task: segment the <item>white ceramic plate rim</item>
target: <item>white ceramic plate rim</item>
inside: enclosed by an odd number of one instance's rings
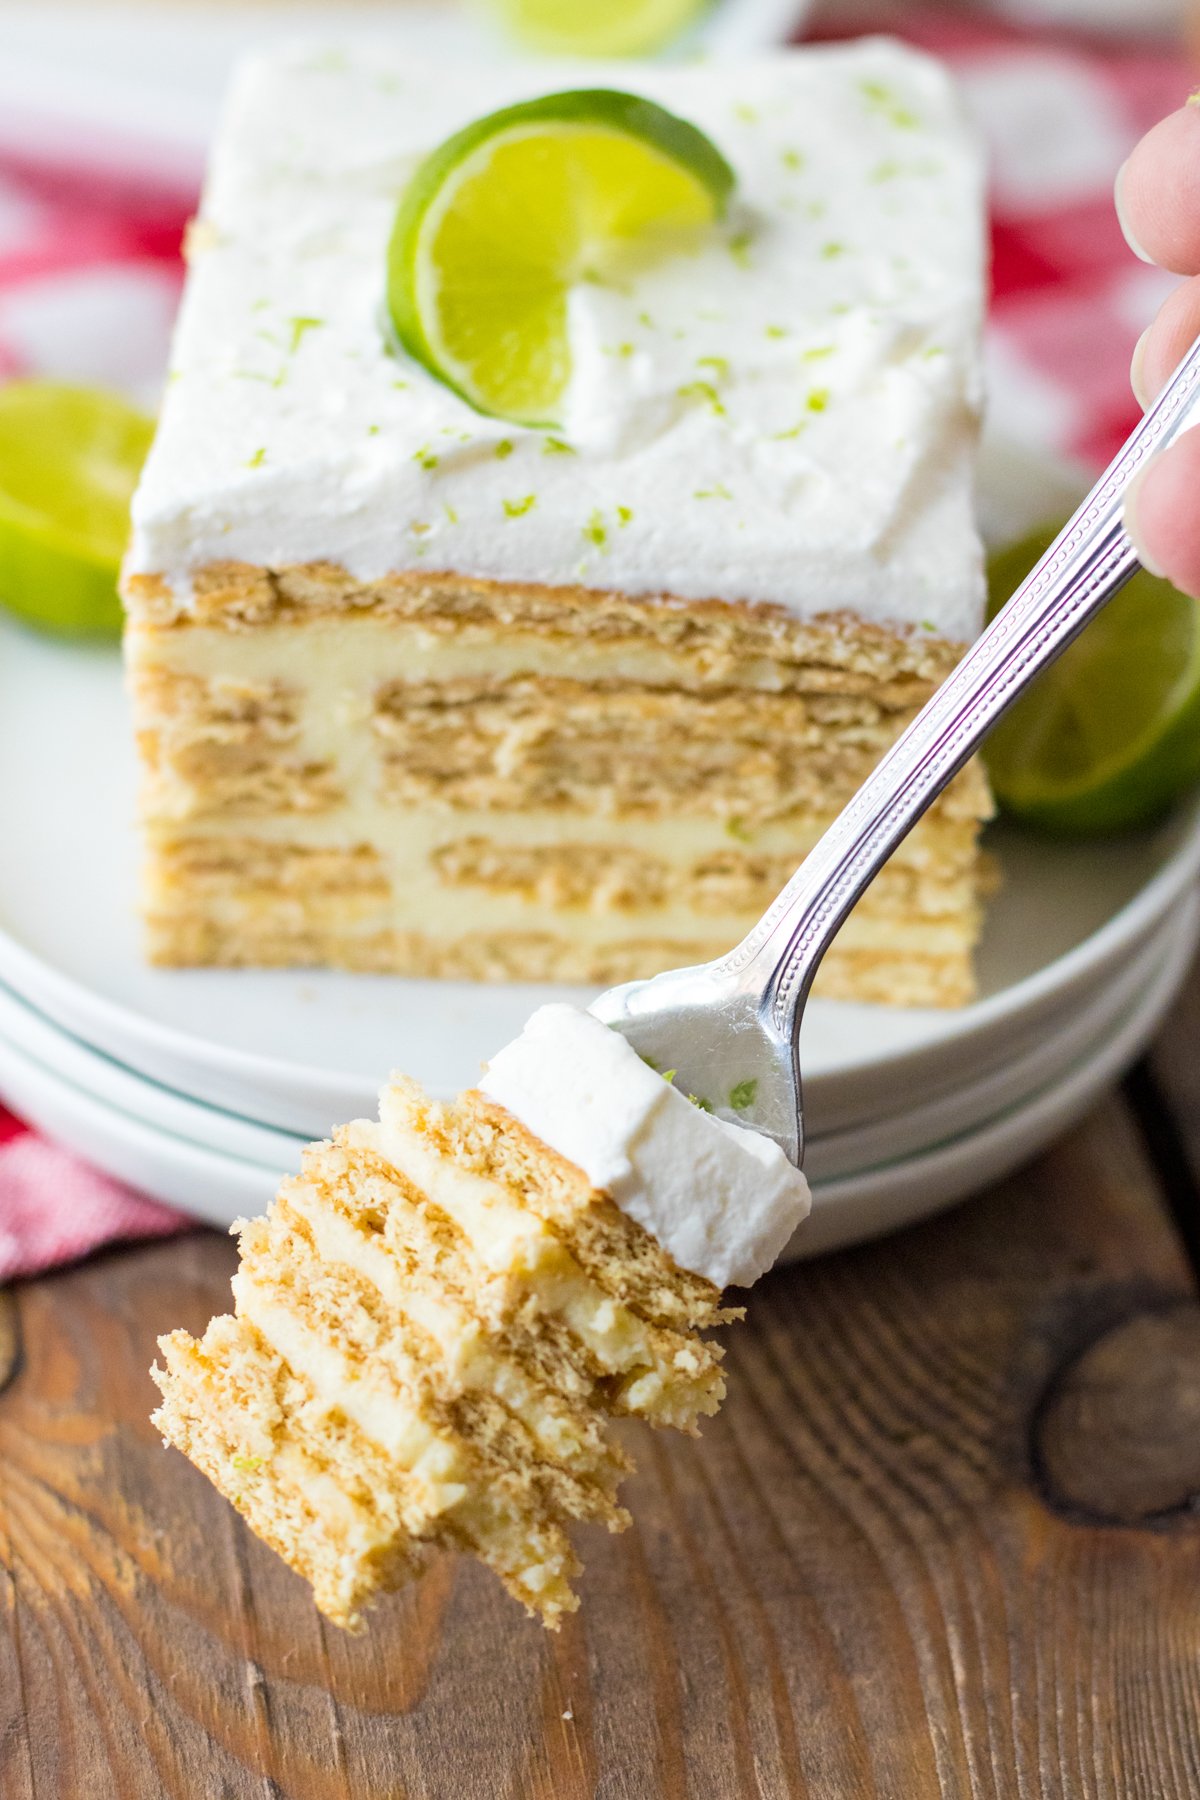
[[[1141,1006],[1103,1047],[1039,1095],[984,1126],[938,1148],[868,1173],[817,1186],[812,1222],[782,1259],[819,1254],[912,1224],[966,1198],[973,1188],[1008,1174],[1071,1124],[1147,1043],[1187,973],[1191,947],[1182,943]],[[16,1050],[0,1034],[0,1091],[7,1090],[50,1134],[145,1193],[154,1189],[146,1168],[169,1169],[170,1198],[180,1210],[226,1226],[234,1215],[258,1210],[271,1198],[277,1172],[174,1137],[103,1104]],[[213,1198],[221,1191],[227,1196],[219,1209]]]
[[[235,1078],[241,1085],[335,1087],[350,1082],[345,1073],[232,1048],[163,1024],[103,996],[50,965],[0,928],[0,972],[16,991],[87,1041],[109,1049],[114,1037],[144,1046],[146,1052]],[[1007,988],[947,1016],[945,1033],[935,1040],[939,1052],[1034,1007],[1057,991],[1082,980],[1148,933],[1200,872],[1200,802],[1192,799],[1181,811],[1183,826],[1180,842],[1147,883],[1099,928],[1064,953]],[[888,1069],[932,1047],[899,1046],[871,1059],[871,1071],[885,1075]],[[98,1021],[98,1036],[86,1022]]]
[[[1086,1003],[1060,1019],[1022,1051],[976,1075],[968,1068],[961,1083],[919,1106],[814,1137],[806,1143],[806,1164],[819,1170],[815,1178],[827,1186],[844,1175],[858,1175],[932,1149],[1007,1112],[1049,1086],[1109,1036],[1154,986],[1164,968],[1194,953],[1200,934],[1200,893],[1187,894],[1127,963],[1118,964],[1102,985],[1089,992]]]
[[[1129,964],[1121,964],[1086,1004],[1022,1054],[919,1107],[809,1140],[808,1165],[833,1163],[832,1169],[815,1177],[825,1183],[907,1158],[982,1124],[1047,1087],[1109,1032],[1138,994],[1147,991],[1183,939],[1194,947],[1200,924],[1200,895],[1192,895],[1160,926]],[[95,1099],[159,1131],[272,1170],[292,1166],[306,1139],[302,1134],[275,1129],[183,1093],[129,1068],[59,1027],[0,982],[0,1033],[10,1046]]]

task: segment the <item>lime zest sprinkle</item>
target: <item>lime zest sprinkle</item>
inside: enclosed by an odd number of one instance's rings
[[[634,516],[633,512],[629,507],[619,504],[616,508],[616,513],[619,525],[623,527],[627,526],[632,520]]]
[[[783,326],[768,324],[765,328],[765,336],[769,339],[784,339],[790,335],[789,328]]]
[[[888,159],[878,164],[871,172],[869,180],[874,183],[884,183],[898,178],[903,172],[902,165],[893,159]]]
[[[678,397],[685,399],[699,399],[709,406],[715,415],[723,416],[726,410],[716,388],[711,382],[704,380],[697,380],[681,386],[677,389]]]
[[[637,316],[638,323],[647,329],[656,329],[654,321],[648,311],[642,310]]]
[[[808,347],[801,352],[801,360],[805,362],[811,362],[825,359],[834,353],[834,346],[830,344]]]
[[[741,231],[730,237],[728,241],[728,250],[733,259],[740,267],[748,269],[751,265],[750,251],[752,239],[750,231]]]
[[[255,1473],[264,1465],[266,1458],[254,1455],[234,1455],[231,1459],[231,1466],[237,1471],[247,1473]]]
[[[368,436],[372,436],[379,435],[381,428],[379,424],[375,423],[368,426]]]
[[[505,460],[513,453],[514,445],[512,439],[505,438],[498,441],[494,447],[494,456],[499,460]]]
[[[576,455],[577,453],[574,447],[563,440],[555,437],[547,437],[543,444],[543,455]]]
[[[759,122],[760,114],[757,108],[747,102],[737,102],[733,108],[733,115],[744,123],[753,124]]]
[[[824,260],[833,260],[846,254],[846,246],[838,240],[830,240],[822,246],[820,254]]]
[[[788,146],[780,152],[780,159],[784,167],[793,172],[801,170],[805,164],[805,159],[801,152]]]
[[[719,499],[732,501],[734,497],[730,491],[723,483],[717,482],[711,488],[694,491],[693,497],[700,500]]]
[[[288,348],[290,354],[295,354],[307,332],[324,327],[325,320],[319,316],[303,315],[292,315],[289,320],[291,332]]]
[[[724,829],[728,836],[740,842],[747,843],[752,841],[752,835],[741,816],[735,815],[726,820]]]
[[[607,545],[608,533],[601,513],[597,508],[592,514],[587,524],[583,529],[583,536],[599,549],[603,551]]]
[[[733,1087],[729,1096],[729,1104],[734,1111],[744,1112],[749,1110],[754,1104],[757,1095],[758,1081],[753,1077],[740,1082]]]
[[[898,129],[911,130],[919,128],[920,121],[915,113],[900,101],[890,88],[882,82],[872,79],[860,81],[860,90],[871,108],[882,115]]]
[[[439,465],[439,457],[426,445],[414,452],[412,460],[416,462],[424,469],[428,471],[436,470]]]
[[[661,1072],[662,1078],[668,1085],[672,1085],[678,1073],[677,1069],[673,1068]]]
[[[712,1114],[714,1110],[713,1106],[708,1100],[694,1094],[689,1094],[687,1097],[691,1104],[703,1113]]]
[[[262,467],[266,459],[266,451],[265,446],[260,446],[254,452],[245,466],[250,469],[256,469]]]
[[[428,533],[432,528],[430,522],[422,520],[411,521],[409,526],[409,530],[413,535],[420,536]]]
[[[830,398],[829,388],[813,389],[807,397],[806,402],[807,409],[814,413],[821,413],[827,410]]]
[[[807,428],[808,420],[802,420],[790,428],[773,434],[773,441],[783,441],[795,439],[801,436]]]
[[[444,504],[444,514],[449,524],[456,525],[459,523],[459,516],[456,510],[448,504]]]
[[[510,518],[524,517],[536,504],[536,494],[531,493],[519,499],[503,500],[503,507],[505,515]]]
[[[713,369],[717,381],[728,379],[730,367],[728,360],[724,357],[716,355],[706,355],[696,359],[697,367]]]

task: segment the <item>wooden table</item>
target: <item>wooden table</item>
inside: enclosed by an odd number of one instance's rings
[[[729,1332],[731,1397],[700,1442],[629,1433],[642,1467],[627,1491],[635,1525],[622,1539],[585,1531],[584,1607],[555,1638],[524,1618],[485,1571],[446,1559],[418,1589],[383,1605],[366,1636],[348,1637],[318,1618],[303,1587],[147,1423],[154,1336],[171,1325],[200,1326],[225,1300],[232,1246],[208,1232],[107,1255],[0,1296],[0,1793],[4,1800],[221,1800],[379,1796],[417,1800],[725,1799],[926,1800],[936,1796],[1071,1800],[1195,1800],[1200,1793],[1200,1324],[1194,1260],[1200,1247],[1200,976],[1147,1063],[1073,1134],[1026,1171],[942,1219],[881,1244],[778,1273],[754,1292],[748,1325]]]

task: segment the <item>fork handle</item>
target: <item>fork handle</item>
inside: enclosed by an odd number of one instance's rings
[[[819,962],[853,905],[908,831],[973,754],[994,724],[1140,567],[1123,522],[1123,505],[1129,485],[1150,459],[1200,420],[1200,339],[1179,366],[1166,389],[1034,570],[892,747],[745,940],[716,967],[744,990],[761,993],[760,1012],[782,1041],[795,1045],[801,1014]]]

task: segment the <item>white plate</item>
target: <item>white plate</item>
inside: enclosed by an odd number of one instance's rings
[[[1194,935],[1183,935],[1154,980],[1120,1026],[1065,1075],[1036,1096],[986,1124],[925,1153],[827,1183],[813,1183],[813,1212],[783,1253],[781,1263],[816,1256],[917,1222],[967,1197],[1022,1167],[1084,1115],[1105,1090],[1127,1070],[1149,1043],[1187,977],[1194,952]]]
[[[255,1123],[245,1117],[207,1106],[130,1070],[58,1027],[0,982],[0,1035],[16,1050],[105,1105],[179,1138],[275,1171],[292,1165],[306,1138]],[[343,1121],[329,1120],[325,1131]]]
[[[908,1224],[945,1207],[1021,1165],[1081,1115],[1147,1044],[1188,971],[1192,944],[1183,937],[1124,1024],[1058,1082],[1004,1116],[935,1149],[856,1176],[814,1186],[814,1212],[785,1254],[785,1259],[815,1255]],[[36,1126],[112,1174],[147,1193],[221,1226],[262,1209],[269,1201],[280,1173],[194,1144],[135,1119],[76,1087],[0,1037],[0,1097]]]
[[[976,1064],[966,1061],[963,1073],[974,1075],[950,1090],[906,1110],[864,1121],[839,1132],[807,1136],[805,1166],[812,1179],[826,1183],[924,1152],[964,1132],[977,1129],[1051,1086],[1094,1051],[1099,1051],[1137,1007],[1142,997],[1154,988],[1164,968],[1190,961],[1200,940],[1200,895],[1190,892],[1128,963],[1109,970],[1085,1003],[1032,1040],[1030,1047],[1009,1057],[1000,1067],[974,1073]]]
[[[14,848],[0,860],[0,979],[59,1025],[117,1060],[189,1096],[305,1136],[319,1136],[333,1120],[363,1114],[391,1067],[403,1067],[437,1094],[449,1094],[476,1078],[480,1060],[516,1034],[530,1010],[554,990],[534,986],[423,982],[322,972],[153,970],[142,959],[135,908],[138,849],[133,823],[135,775],[131,734],[116,653],[60,646],[0,623],[0,843]],[[982,1000],[952,1012],[814,1003],[806,1019],[802,1048],[812,1129],[829,1132],[935,1097],[961,1083],[968,1060],[976,1076],[1020,1053],[1154,931],[1200,867],[1200,820],[1194,807],[1156,831],[1098,844],[1055,844],[1003,830],[995,841],[1005,883],[990,907],[980,962]]]
[[[933,1101],[829,1136],[808,1135],[805,1164],[812,1180],[826,1182],[919,1153],[985,1123],[1053,1084],[1109,1036],[1156,981],[1165,964],[1191,952],[1200,933],[1200,895],[1188,895],[1126,967],[1120,967],[1066,1021],[998,1071],[971,1080]],[[305,1138],[269,1128],[186,1097],[128,1069],[62,1030],[0,983],[0,1033],[14,1049],[106,1105],[169,1134],[275,1171],[293,1167]]]

